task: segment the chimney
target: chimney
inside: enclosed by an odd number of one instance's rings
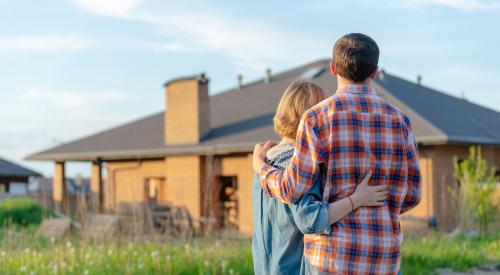
[[[266,68],[266,72],[265,76],[264,83],[269,84],[271,81],[271,70],[270,68]]]
[[[417,74],[417,85],[421,85],[422,77],[423,76],[419,74],[418,76]]]
[[[166,106],[164,121],[164,132],[165,142],[167,145],[178,144],[198,144],[202,139],[210,130],[210,113],[208,89],[208,85],[209,81],[204,74],[189,77],[179,78],[170,81],[165,84]]]
[[[243,87],[242,81],[243,83],[243,76],[242,74],[238,74],[237,77],[237,88],[238,90],[241,89],[242,85]]]

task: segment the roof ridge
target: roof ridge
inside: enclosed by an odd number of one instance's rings
[[[319,58],[315,60],[304,64],[295,66],[289,69],[279,71],[279,72],[271,76],[271,79],[274,75],[274,77],[278,77],[295,70],[299,70],[299,69],[314,65],[315,64],[330,62],[330,59],[326,58]],[[232,86],[234,87],[229,88],[219,91],[212,95],[210,96],[216,96],[220,95],[225,94],[232,91],[237,90],[237,86]],[[257,84],[261,82],[265,81],[265,77],[261,77],[254,80],[242,86],[242,88]]]

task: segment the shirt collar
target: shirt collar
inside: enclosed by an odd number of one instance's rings
[[[336,92],[336,94],[345,93],[366,94],[371,93],[375,93],[375,91],[373,87],[369,85],[359,84],[349,84],[351,85],[347,85],[339,87],[338,88]]]

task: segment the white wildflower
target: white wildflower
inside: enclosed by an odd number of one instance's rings
[[[71,248],[72,247],[72,243],[68,241],[66,244],[67,249],[68,248]]]
[[[29,248],[25,248],[25,250],[24,250],[26,254],[30,253],[30,249]]]
[[[27,267],[26,266],[22,266],[20,269],[21,272],[26,272],[27,271]]]
[[[5,257],[6,256],[6,252],[5,251],[1,251],[0,254],[1,257]]]
[[[151,257],[157,257],[159,254],[159,252],[155,250],[156,251],[151,252]]]
[[[210,261],[206,260],[204,262],[205,267],[208,267],[210,265]]]
[[[169,255],[167,255],[166,258],[167,261],[171,261],[172,257]]]
[[[84,270],[84,273],[82,274],[87,275],[89,274],[89,271],[88,270]]]
[[[113,252],[110,248],[110,250],[108,250],[107,254],[109,255],[107,256],[111,256],[113,253]]]

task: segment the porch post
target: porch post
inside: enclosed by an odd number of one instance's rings
[[[92,212],[99,213],[103,212],[104,200],[103,186],[102,175],[102,162],[98,160],[92,163],[91,184],[91,194]]]
[[[64,213],[68,214],[69,210],[67,207],[67,200],[65,176],[65,162],[56,162],[54,171],[53,180],[53,191],[52,195],[54,203],[55,210]]]

